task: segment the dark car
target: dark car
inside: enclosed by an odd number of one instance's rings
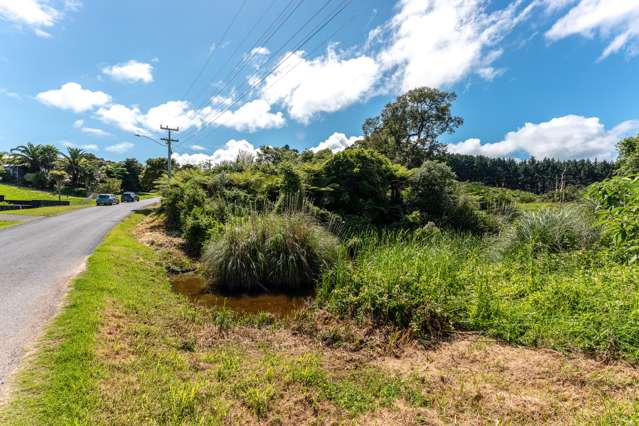
[[[122,195],[121,200],[122,198],[122,202],[135,202],[139,201],[139,197],[136,193],[132,192],[124,192]]]
[[[115,205],[119,204],[119,202],[116,196],[112,194],[99,194],[96,198],[96,205],[100,206],[105,205]]]

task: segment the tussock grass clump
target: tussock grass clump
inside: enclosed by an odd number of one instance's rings
[[[593,225],[592,217],[582,208],[571,207],[569,208],[548,208],[524,213],[504,234],[504,244],[506,250],[511,251],[527,250],[537,253],[541,252],[558,253],[571,250],[588,248],[598,239],[599,232]]]
[[[210,242],[203,259],[212,284],[216,289],[238,292],[271,291],[288,292],[311,290],[322,269],[334,263],[338,252],[338,239],[304,213],[288,213],[286,214],[255,214],[247,217],[235,218],[227,223],[220,238]]]

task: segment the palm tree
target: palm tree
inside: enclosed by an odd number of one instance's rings
[[[67,153],[60,153],[64,158],[66,165],[67,172],[69,173],[71,186],[76,187],[78,186],[81,172],[82,168],[82,164],[83,160],[87,157],[87,152],[79,148],[71,147],[67,147]]]
[[[35,172],[40,171],[40,150],[38,146],[31,143],[27,143],[26,145],[21,145],[14,148],[10,150],[13,157],[18,164],[24,167],[30,172]]]
[[[26,145],[21,145],[10,150],[12,156],[18,164],[26,168],[28,172],[43,172],[47,174],[52,170],[59,154],[59,150],[52,145],[35,145],[31,143],[27,143]]]

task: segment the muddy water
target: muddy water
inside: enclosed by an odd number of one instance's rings
[[[309,300],[311,296],[294,296],[274,294],[246,295],[239,295],[227,296],[208,292],[206,279],[200,275],[194,274],[183,274],[172,278],[171,282],[174,290],[189,297],[194,302],[203,306],[216,307],[223,307],[238,312],[252,314],[263,312],[271,313],[277,316],[283,317],[287,316],[304,307]]]

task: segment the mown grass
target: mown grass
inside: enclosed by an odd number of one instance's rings
[[[30,188],[14,185],[0,184],[0,195],[4,195],[5,199],[16,200],[58,200],[58,195],[54,193],[50,192],[35,190]],[[60,200],[69,201],[73,204],[82,204],[87,203],[87,199],[80,197],[62,195]]]

